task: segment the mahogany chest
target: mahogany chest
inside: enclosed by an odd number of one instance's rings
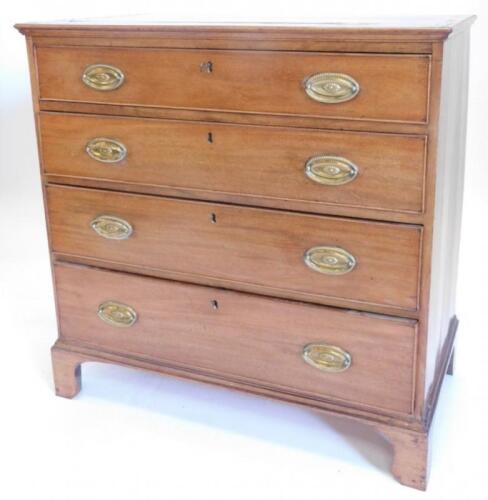
[[[454,338],[456,333],[455,292],[463,180],[468,68],[469,28],[474,18],[438,18],[382,23],[204,25],[107,21],[17,25],[27,41],[60,336],[51,350],[56,394],[71,398],[80,391],[81,363],[88,361],[116,363],[217,384],[306,406],[370,424],[393,442],[393,473],[402,484],[425,489],[429,431],[444,374],[452,372]]]

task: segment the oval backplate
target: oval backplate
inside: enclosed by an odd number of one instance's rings
[[[325,72],[312,75],[304,81],[305,91],[309,97],[316,101],[323,103],[334,104],[346,102],[355,98],[358,94],[360,90],[359,83],[352,77],[346,74],[340,73],[333,73]]]
[[[94,64],[87,67],[82,74],[82,80],[84,84],[93,89],[101,91],[110,91],[119,88],[124,82],[125,77],[123,73],[119,68],[106,64]]]
[[[118,240],[124,240],[128,238],[132,235],[133,231],[132,225],[127,221],[118,217],[110,215],[100,215],[91,221],[91,227],[97,234],[107,239]]]
[[[105,163],[117,163],[125,159],[127,152],[126,146],[120,142],[110,138],[98,137],[89,141],[86,146],[86,153],[94,160]]]
[[[342,248],[333,246],[317,246],[309,249],[304,253],[304,263],[313,270],[324,274],[335,275],[342,275],[351,272],[356,265],[356,258],[346,250]]]
[[[313,343],[305,346],[303,350],[303,359],[312,366],[320,370],[333,373],[337,373],[345,371],[351,366],[352,360],[351,355],[346,351],[339,347],[326,344]]]
[[[352,182],[357,176],[359,172],[357,166],[345,158],[341,157],[326,155],[311,157],[305,165],[305,174],[312,180],[317,183],[330,186],[334,186],[343,185]]]
[[[114,301],[108,301],[99,305],[97,313],[98,317],[105,322],[113,326],[120,327],[131,327],[137,320],[137,313],[132,307],[122,303]]]

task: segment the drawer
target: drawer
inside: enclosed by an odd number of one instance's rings
[[[54,252],[100,259],[108,263],[121,263],[164,272],[179,273],[178,277],[190,280],[194,277],[211,278],[226,286],[239,289],[244,285],[255,285],[264,293],[275,294],[280,292],[288,297],[325,301],[336,299],[353,301],[360,305],[373,304],[415,310],[417,306],[421,227],[380,223],[199,202],[67,187],[50,186],[47,190],[51,240]]]
[[[40,98],[44,99],[188,109],[310,116],[330,118],[357,119],[426,123],[430,72],[430,57],[426,55],[376,55],[331,53],[223,50],[188,50],[170,49],[41,47],[36,50]]]
[[[330,205],[376,209],[421,214],[423,207],[426,139],[422,136],[322,131],[291,128],[260,127],[128,118],[41,113],[41,141],[44,169],[47,174],[77,178],[112,181],[150,187],[172,188],[197,192],[250,197],[254,203],[280,201],[304,202],[311,211],[326,212]]]
[[[331,399],[403,413],[411,413],[415,359],[416,321],[371,315],[199,286],[81,267],[57,265],[55,269],[61,338],[70,342],[80,342],[118,353],[147,358],[161,363],[242,383],[272,388],[278,392],[293,393],[319,400]]]

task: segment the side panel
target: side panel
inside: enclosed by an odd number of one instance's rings
[[[431,279],[425,383],[425,391],[424,395],[427,399],[432,386],[435,381],[442,362],[441,356],[451,320],[455,314],[455,303],[463,191],[469,63],[469,33],[465,32],[445,41],[444,48],[437,160],[437,174],[436,178],[434,224],[431,266]]]

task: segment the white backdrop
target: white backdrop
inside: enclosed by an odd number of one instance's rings
[[[406,2],[349,0],[345,2],[301,2],[286,0],[233,2],[188,0],[165,5],[160,1],[122,2],[118,0],[76,2],[16,0],[2,3],[0,21],[0,332],[0,499],[94,499],[249,499],[362,498],[366,493],[377,499],[437,498],[438,499],[487,499],[485,485],[488,397],[488,329],[483,310],[487,307],[488,203],[487,107],[488,69],[485,52],[488,47],[488,1],[410,0]],[[137,13],[156,12],[163,18],[213,20],[280,19],[317,21],[342,16],[477,14],[479,18],[472,31],[471,74],[466,179],[458,296],[459,333],[455,376],[446,380],[434,426],[431,480],[427,494],[400,487],[389,475],[390,446],[367,428],[324,417],[306,410],[229,391],[110,366],[87,365],[83,371],[84,391],[72,402],[53,396],[49,350],[56,337],[56,330],[37,159],[24,38],[11,27],[15,22]]]

